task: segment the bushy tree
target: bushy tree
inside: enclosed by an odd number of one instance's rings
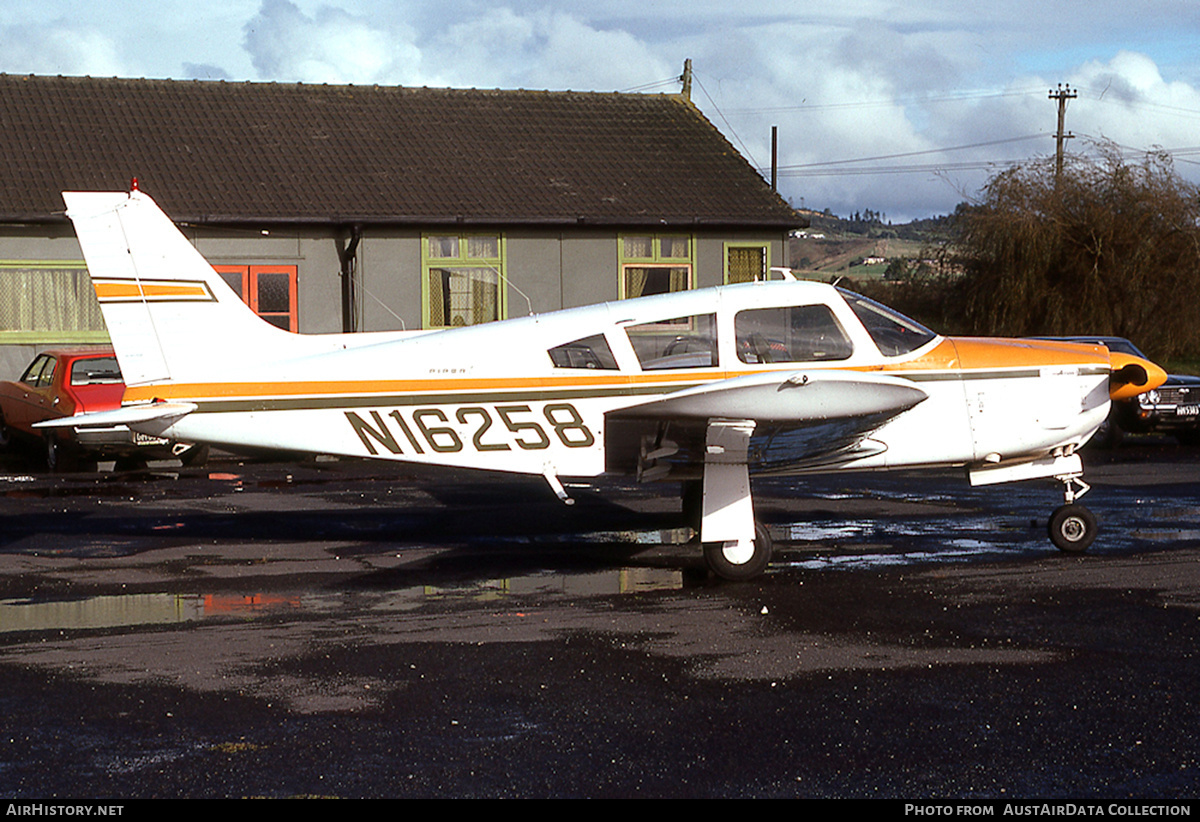
[[[1200,190],[1177,175],[1168,154],[1152,151],[1136,162],[1127,161],[1113,145],[1101,145],[1096,159],[1070,157],[1057,181],[1053,160],[1023,165],[998,174],[987,184],[981,205],[960,207],[955,216],[956,245],[965,274],[960,293],[946,296],[961,302],[962,316],[971,332],[1014,336],[1080,334],[1128,336],[1156,358],[1200,354]]]

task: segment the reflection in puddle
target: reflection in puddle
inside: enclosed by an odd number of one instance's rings
[[[858,569],[886,567],[920,563],[965,561],[977,557],[984,551],[995,550],[995,546],[979,543],[977,547],[957,550],[919,551],[896,553],[882,553],[824,556],[806,560],[785,562],[786,567],[812,570],[837,569]]]
[[[342,605],[341,597],[331,594],[183,594],[147,593],[55,601],[34,601],[26,599],[0,600],[0,634],[27,631],[118,628],[145,625],[170,625],[216,618],[252,619],[283,614],[327,612]],[[427,602],[451,600],[486,601],[531,594],[578,597],[641,593],[659,590],[677,590],[683,587],[682,572],[676,569],[636,568],[618,568],[585,574],[542,573],[510,578],[484,580],[455,586],[415,586],[380,595],[373,609],[407,611]]]
[[[941,518],[926,520],[843,520],[825,523],[819,522],[804,522],[792,523],[782,526],[786,538],[795,542],[819,542],[835,540],[859,540],[867,538],[924,537],[956,534],[975,534],[993,532],[1011,532],[1023,530],[1023,526],[1009,525],[999,521],[994,517],[959,517],[951,520]],[[979,541],[980,547],[987,547],[989,543]]]
[[[58,629],[89,628],[93,629],[150,624],[181,623],[203,618],[204,597],[192,595],[151,594],[103,596],[79,600],[59,601],[44,601],[10,600],[0,601],[0,632]]]
[[[820,551],[821,555],[792,560],[777,557],[777,567],[817,570],[861,570],[917,564],[961,562],[995,555],[1029,551],[1044,551],[1047,545],[1040,530],[1033,537],[1027,525],[1000,520],[994,516],[961,516],[956,518],[902,519],[867,519],[826,522],[795,522],[780,526],[783,537],[805,553]],[[931,541],[940,547],[929,551]],[[996,535],[992,540],[980,535]]]
[[[1153,542],[1172,542],[1186,540],[1200,540],[1200,530],[1194,529],[1184,529],[1157,530],[1137,530],[1130,533],[1132,537]]]

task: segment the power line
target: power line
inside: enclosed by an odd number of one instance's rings
[[[915,95],[883,99],[829,103],[801,103],[789,106],[742,108],[730,109],[728,113],[740,115],[759,113],[774,113],[792,111],[811,111],[882,107],[920,103],[956,102],[979,99],[1029,96],[1034,93],[1040,93],[1040,89],[993,91],[988,90],[972,91],[935,96],[927,96]]]
[[[739,145],[742,152],[751,162],[752,166],[758,169],[763,168],[755,159],[743,140],[742,140],[710,94],[697,75],[693,72],[692,78],[699,87],[730,133]]]
[[[780,176],[793,177],[865,176],[921,173],[936,173],[958,171],[985,170],[995,168],[1001,161],[982,160],[951,163],[912,164],[888,166],[874,166],[863,168],[840,168],[836,167],[792,170],[779,172]],[[1019,164],[1032,161],[1036,158],[1002,161],[1007,164]]]
[[[645,84],[621,90],[619,93],[634,93],[646,91],[657,88],[671,87],[679,82],[679,76],[650,82]]]
[[[1044,138],[1046,134],[1038,134],[947,147],[917,151],[833,161],[826,161],[803,164],[794,164],[780,167],[780,170],[796,170],[855,163],[876,161],[928,155],[1012,143]]]

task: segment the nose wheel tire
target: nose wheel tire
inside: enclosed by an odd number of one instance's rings
[[[703,548],[707,564],[714,575],[729,581],[746,581],[761,575],[769,564],[773,551],[773,543],[769,533],[764,524],[755,521],[755,538],[748,543],[735,541],[704,543]]]
[[[1082,553],[1091,545],[1096,536],[1098,528],[1095,517],[1090,510],[1079,504],[1071,503],[1060,507],[1051,515],[1048,526],[1049,539],[1059,550],[1069,553]]]

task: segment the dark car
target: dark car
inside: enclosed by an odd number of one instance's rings
[[[37,355],[18,381],[0,382],[0,446],[9,446],[15,439],[42,444],[49,470],[63,470],[83,456],[158,458],[177,456],[189,463],[199,460],[205,454],[202,448],[133,432],[123,425],[100,428],[35,429],[33,424],[46,420],[121,407],[125,386],[112,348],[48,349]]]
[[[1200,445],[1200,377],[1185,375],[1168,375],[1167,379],[1160,387],[1138,395],[1131,399],[1113,402],[1108,421],[1093,438],[1092,442],[1102,447],[1110,447],[1118,444],[1124,433],[1165,433],[1173,436],[1186,445]],[[1041,338],[1072,342],[1080,342],[1104,345],[1111,350],[1148,359],[1132,342],[1125,338],[1101,336],[1072,336],[1066,337]]]

